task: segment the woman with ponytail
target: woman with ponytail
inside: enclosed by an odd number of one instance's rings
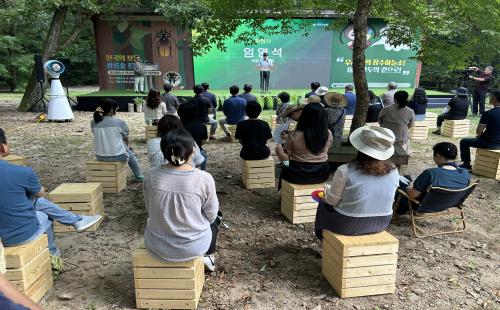
[[[295,184],[313,184],[325,182],[329,178],[328,150],[333,143],[333,136],[331,132],[328,128],[328,118],[324,109],[320,103],[309,103],[303,109],[295,131],[291,131],[286,138],[283,148],[289,157],[289,165],[284,167],[281,173],[278,188],[280,188],[282,179]]]
[[[154,256],[165,261],[177,262],[190,260],[196,257],[204,255],[204,261],[207,269],[213,271],[215,267],[214,260],[215,245],[220,221],[217,215],[219,207],[214,180],[210,174],[206,172],[193,167],[192,160],[195,143],[190,133],[184,128],[170,130],[161,140],[161,149],[168,162],[157,168],[152,168],[146,177],[144,183],[144,194],[146,207],[149,215],[145,232],[145,246]]]
[[[394,145],[396,146],[400,146],[407,152],[409,152],[410,145],[409,144],[410,134],[409,129],[414,126],[415,118],[415,113],[412,109],[408,107],[408,103],[409,94],[405,91],[397,91],[394,95],[394,100],[395,104],[390,105],[383,108],[380,113],[378,118],[379,126],[392,130],[396,138]]]
[[[142,182],[144,178],[137,159],[131,148],[129,148],[129,139],[128,141],[129,130],[127,124],[122,120],[114,118],[119,105],[114,99],[104,98],[98,105],[91,122],[91,129],[94,135],[94,149],[97,161],[128,161],[129,166],[132,170],[135,177],[136,181]]]
[[[424,198],[427,190],[431,185],[435,187],[442,187],[448,189],[463,189],[470,185],[470,175],[467,170],[458,166],[455,161],[458,152],[457,148],[453,143],[447,142],[440,142],[433,146],[433,160],[437,167],[429,168],[425,170],[412,182],[405,186],[401,185],[402,189],[405,190],[410,197],[420,201]],[[399,215],[405,214],[408,210],[408,203],[406,198],[402,197],[399,208],[395,211]]]

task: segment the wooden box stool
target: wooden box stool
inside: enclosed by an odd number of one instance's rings
[[[441,134],[444,136],[452,138],[456,138],[467,137],[469,134],[470,121],[467,119],[463,119],[465,120],[444,120],[442,127]]]
[[[87,182],[97,182],[102,183],[102,191],[105,193],[118,193],[122,191],[126,186],[127,182],[127,162],[123,161],[115,161],[109,162],[103,161],[91,160],[86,162]]]
[[[376,234],[357,236],[348,236],[335,234],[327,230],[323,230],[322,255],[322,273],[341,298],[394,293],[395,289],[395,278],[397,266],[398,240],[390,234],[384,231]]]
[[[104,210],[102,186],[101,183],[63,183],[53,190],[48,196],[50,200],[57,204],[62,208],[81,215],[102,215],[102,219],[85,231],[96,231],[104,219]],[[77,232],[72,225],[68,226],[55,222],[53,224],[54,232],[56,233]]]
[[[345,119],[343,130],[349,132],[351,127],[353,116],[354,115],[347,115],[346,114]]]
[[[7,271],[5,275],[10,282],[36,303],[44,296],[53,285],[51,261],[49,252],[47,235],[43,234],[38,238],[28,243],[17,246],[9,247],[5,247],[5,255]]]
[[[431,112],[426,112],[425,117],[425,122],[427,122],[428,128],[436,128],[437,126],[437,113]]]
[[[500,180],[500,150],[489,150],[485,149],[477,148],[476,155],[472,169],[472,173],[483,176],[497,180]]]
[[[3,157],[3,161],[4,160],[12,164],[17,165],[23,166],[27,166],[27,163],[25,158],[21,156],[15,155],[10,155]]]
[[[230,124],[226,125],[230,134],[230,138],[229,141],[233,143],[238,142],[238,139],[235,138],[236,131],[237,125],[228,125]]]
[[[324,188],[324,183],[320,184],[303,185],[293,184],[282,179],[281,194],[280,192],[281,200],[281,212],[294,224],[314,222],[318,205],[318,203],[312,199],[311,194],[315,190]]]
[[[413,123],[415,124],[414,125],[410,130],[411,140],[426,140],[428,137],[428,131],[429,129],[427,121],[417,121]]]
[[[133,252],[133,269],[135,286],[136,304],[137,308],[141,309],[148,308],[171,309],[196,309],[197,307],[204,283],[204,268],[203,257],[198,257],[192,260],[183,262],[165,262],[152,257],[142,245]]]
[[[146,138],[146,143],[151,139],[155,138],[157,135],[157,125],[146,125],[146,133],[145,140]]]
[[[246,189],[265,188],[275,188],[275,166],[274,159],[271,157],[263,160],[242,160],[242,180],[244,184]]]
[[[377,122],[368,122],[370,123],[365,123],[365,126],[371,126],[380,127],[380,124]],[[349,129],[350,131],[350,126]]]

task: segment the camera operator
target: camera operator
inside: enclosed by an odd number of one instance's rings
[[[485,110],[485,100],[490,82],[492,79],[493,66],[487,66],[483,72],[477,67],[469,67],[469,69],[477,73],[480,76],[476,77],[469,75],[469,78],[474,79],[473,100],[473,116],[476,116],[478,113],[478,104],[479,106],[479,114],[482,114]]]

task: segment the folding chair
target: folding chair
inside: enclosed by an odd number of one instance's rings
[[[423,200],[419,201],[409,197],[405,191],[398,189],[399,195],[393,206],[394,214],[400,204],[401,198],[407,197],[413,234],[415,237],[420,238],[432,236],[459,232],[463,232],[466,226],[465,217],[463,210],[463,203],[474,190],[478,184],[478,181],[463,189],[456,190],[430,186],[427,190]],[[460,220],[459,224],[451,230],[425,234],[424,229],[416,223],[423,220],[447,216],[456,214]]]

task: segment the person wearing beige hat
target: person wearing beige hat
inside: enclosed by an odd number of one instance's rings
[[[325,106],[325,111],[328,117],[328,129],[332,132],[333,136],[334,142],[341,142],[342,140],[343,131],[345,120],[346,112],[345,108],[347,105],[347,100],[343,94],[336,92],[328,92],[324,97],[326,105]]]
[[[321,98],[321,103],[324,104],[325,104],[324,97],[329,90],[328,91],[328,87],[324,86],[320,86],[315,92],[316,95]]]
[[[349,235],[359,235],[370,234],[384,231],[390,223],[392,215],[392,206],[394,199],[394,194],[399,184],[399,174],[394,164],[387,160],[394,154],[394,147],[395,137],[391,130],[373,126],[363,126],[352,132],[349,138],[350,142],[358,151],[357,157],[353,162],[340,166],[334,174],[332,179],[325,185],[323,197],[319,203],[316,216],[315,233],[318,238],[322,240],[322,230],[326,229],[338,234]]]
[[[279,159],[283,162],[285,166],[288,166],[289,158],[288,154],[284,151],[283,146],[284,141],[286,140],[290,131],[290,121],[297,122],[300,118],[302,111],[306,104],[302,103],[300,104],[294,104],[288,105],[281,115],[289,120],[286,124],[286,127],[278,128],[280,129],[279,134],[279,138],[277,141],[275,138],[276,146],[275,151]],[[275,135],[278,127],[275,130]]]

